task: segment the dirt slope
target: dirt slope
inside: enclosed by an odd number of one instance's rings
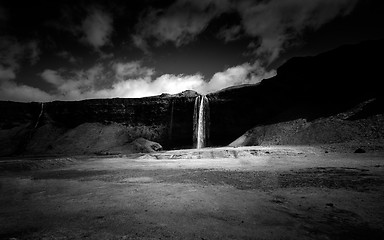
[[[365,148],[380,149],[384,148],[384,114],[367,114],[367,111],[370,110],[372,104],[375,104],[375,100],[370,100],[361,104],[350,110],[333,116],[310,120],[303,118],[272,124],[255,126],[230,144],[230,146],[273,145],[302,145],[343,144],[353,147],[364,146]]]

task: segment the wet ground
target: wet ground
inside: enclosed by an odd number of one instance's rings
[[[384,233],[384,153],[378,152],[363,154],[327,152],[320,148],[310,147],[245,147],[241,148],[221,148],[197,150],[181,150],[150,154],[104,157],[74,157],[6,159],[0,160],[0,239],[381,239]]]

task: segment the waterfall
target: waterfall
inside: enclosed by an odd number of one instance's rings
[[[196,97],[195,101],[194,110],[194,146],[198,149],[205,147],[209,138],[209,103],[208,98],[204,95],[199,95],[201,96]]]
[[[34,128],[37,128],[38,125],[42,116],[44,108],[44,103],[41,103],[41,110],[39,115],[37,119],[37,121]]]

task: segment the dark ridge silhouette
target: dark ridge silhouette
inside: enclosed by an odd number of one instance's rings
[[[257,125],[265,125],[305,118],[309,121],[334,115],[352,108],[360,103],[370,99],[377,99],[366,107],[365,112],[350,118],[361,118],[384,112],[381,87],[382,82],[381,71],[382,67],[380,60],[384,54],[384,40],[376,40],[353,45],[344,46],[328,52],[312,57],[302,57],[292,58],[277,70],[277,76],[267,79],[256,85],[223,90],[209,95],[211,102],[211,142],[215,145],[224,145],[228,144],[247,130]]]

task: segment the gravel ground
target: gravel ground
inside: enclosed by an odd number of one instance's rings
[[[212,148],[200,150],[177,150],[153,154],[106,157],[86,157],[27,159],[8,159],[0,161],[0,239],[379,239],[384,233],[384,152],[371,152],[360,154],[331,152],[325,153],[324,148],[279,146],[275,147]]]

